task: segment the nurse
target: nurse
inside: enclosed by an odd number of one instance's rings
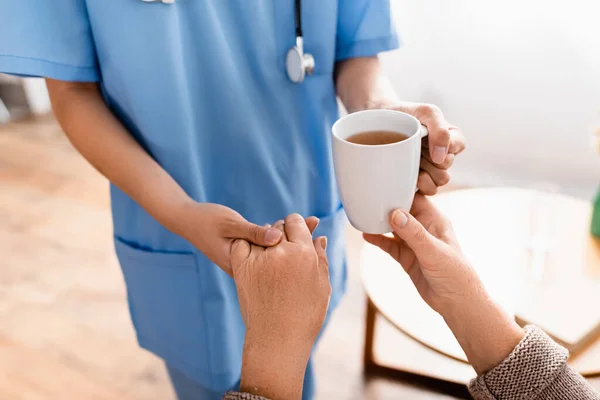
[[[215,399],[239,382],[244,330],[234,283],[230,276],[229,246],[236,237],[264,246],[276,245],[280,239],[280,231],[261,226],[294,212],[321,219],[315,235],[327,235],[332,291],[330,312],[338,304],[345,286],[344,231],[345,220],[332,172],[330,128],[338,117],[336,94],[349,112],[370,108],[396,108],[417,116],[430,130],[428,152],[424,152],[418,186],[424,194],[432,194],[449,179],[446,170],[464,146],[462,136],[434,106],[398,102],[381,72],[376,54],[398,47],[387,0],[236,0],[226,1],[200,0],[153,1],[127,0],[0,0],[0,72],[46,78],[56,117],[77,150],[110,181],[116,252],[126,281],[130,311],[140,345],[164,359],[179,399]],[[304,399],[312,399],[315,389],[310,363],[304,383]]]

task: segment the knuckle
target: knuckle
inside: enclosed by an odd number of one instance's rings
[[[450,181],[450,174],[446,171],[442,171],[442,172],[439,179],[438,180],[438,184],[441,186],[443,186],[449,183]]]
[[[419,178],[418,182],[418,186],[419,190],[422,194],[430,196],[436,194],[437,192],[437,187],[430,176],[428,175],[427,177]]]
[[[309,260],[314,263],[318,263],[319,262],[319,258],[316,252],[312,246],[305,246],[307,247],[302,246],[300,251],[299,256],[305,258],[303,259]]]
[[[450,152],[454,154],[458,154],[463,151],[466,147],[466,139],[464,135],[461,131],[456,128],[450,128],[451,135]]]
[[[282,244],[268,248],[268,251],[272,252],[273,254],[278,256],[282,256],[286,255],[290,253],[288,249],[284,244]]]
[[[451,137],[451,134],[449,129],[447,128],[440,128],[437,133],[437,137],[445,142],[449,142]]]
[[[432,142],[434,146],[440,146],[438,145],[447,146],[449,145],[451,140],[451,136],[450,131],[446,128],[439,128],[434,131],[431,134],[430,145]]]
[[[243,239],[234,239],[231,245],[232,252],[233,251],[234,251],[241,247],[244,243]]]
[[[448,154],[447,154],[446,158],[444,161],[440,166],[441,168],[446,169],[450,168],[450,167],[453,163],[455,159],[455,154],[451,153],[450,153]]]
[[[432,104],[425,103],[418,106],[417,109],[421,115],[430,116],[437,114],[442,112],[441,111],[439,107],[433,104]]]
[[[437,186],[429,186],[422,190],[423,195],[432,196],[436,194],[437,194],[438,190]]]
[[[415,228],[412,233],[413,239],[414,241],[418,242],[422,242],[425,240],[426,236],[424,229]]]

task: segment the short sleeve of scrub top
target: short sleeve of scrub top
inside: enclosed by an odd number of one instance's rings
[[[389,0],[340,0],[339,3],[335,58],[338,61],[351,58],[372,56],[382,52],[397,48],[400,45],[392,18]]]
[[[84,0],[53,1],[35,0],[0,0],[0,64],[3,72],[20,76],[45,77],[66,81],[94,82],[99,80],[99,76],[90,26]]]

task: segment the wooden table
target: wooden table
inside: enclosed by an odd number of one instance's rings
[[[520,189],[497,188],[493,189],[469,189],[445,193],[431,198],[451,220],[462,248],[475,267],[491,295],[522,323],[535,323],[552,336],[558,338],[572,350],[571,365],[585,376],[600,376],[600,342],[598,338],[600,319],[600,243],[589,236],[590,206],[588,202],[565,196]],[[364,361],[366,370],[418,376],[448,392],[464,394],[464,386],[476,373],[467,364],[466,356],[441,317],[424,303],[401,267],[385,253],[371,245],[365,245],[361,257],[362,278],[368,298]],[[419,359],[401,368],[391,367],[381,360],[386,358],[385,349],[376,354],[375,331],[378,316],[383,316],[400,332],[450,360],[441,368],[437,365],[424,365]]]

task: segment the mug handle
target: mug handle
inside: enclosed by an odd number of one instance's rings
[[[420,133],[419,133],[421,138],[428,136],[428,130],[426,126],[422,125],[421,126]],[[415,186],[415,192],[416,194],[419,190],[417,186]]]

